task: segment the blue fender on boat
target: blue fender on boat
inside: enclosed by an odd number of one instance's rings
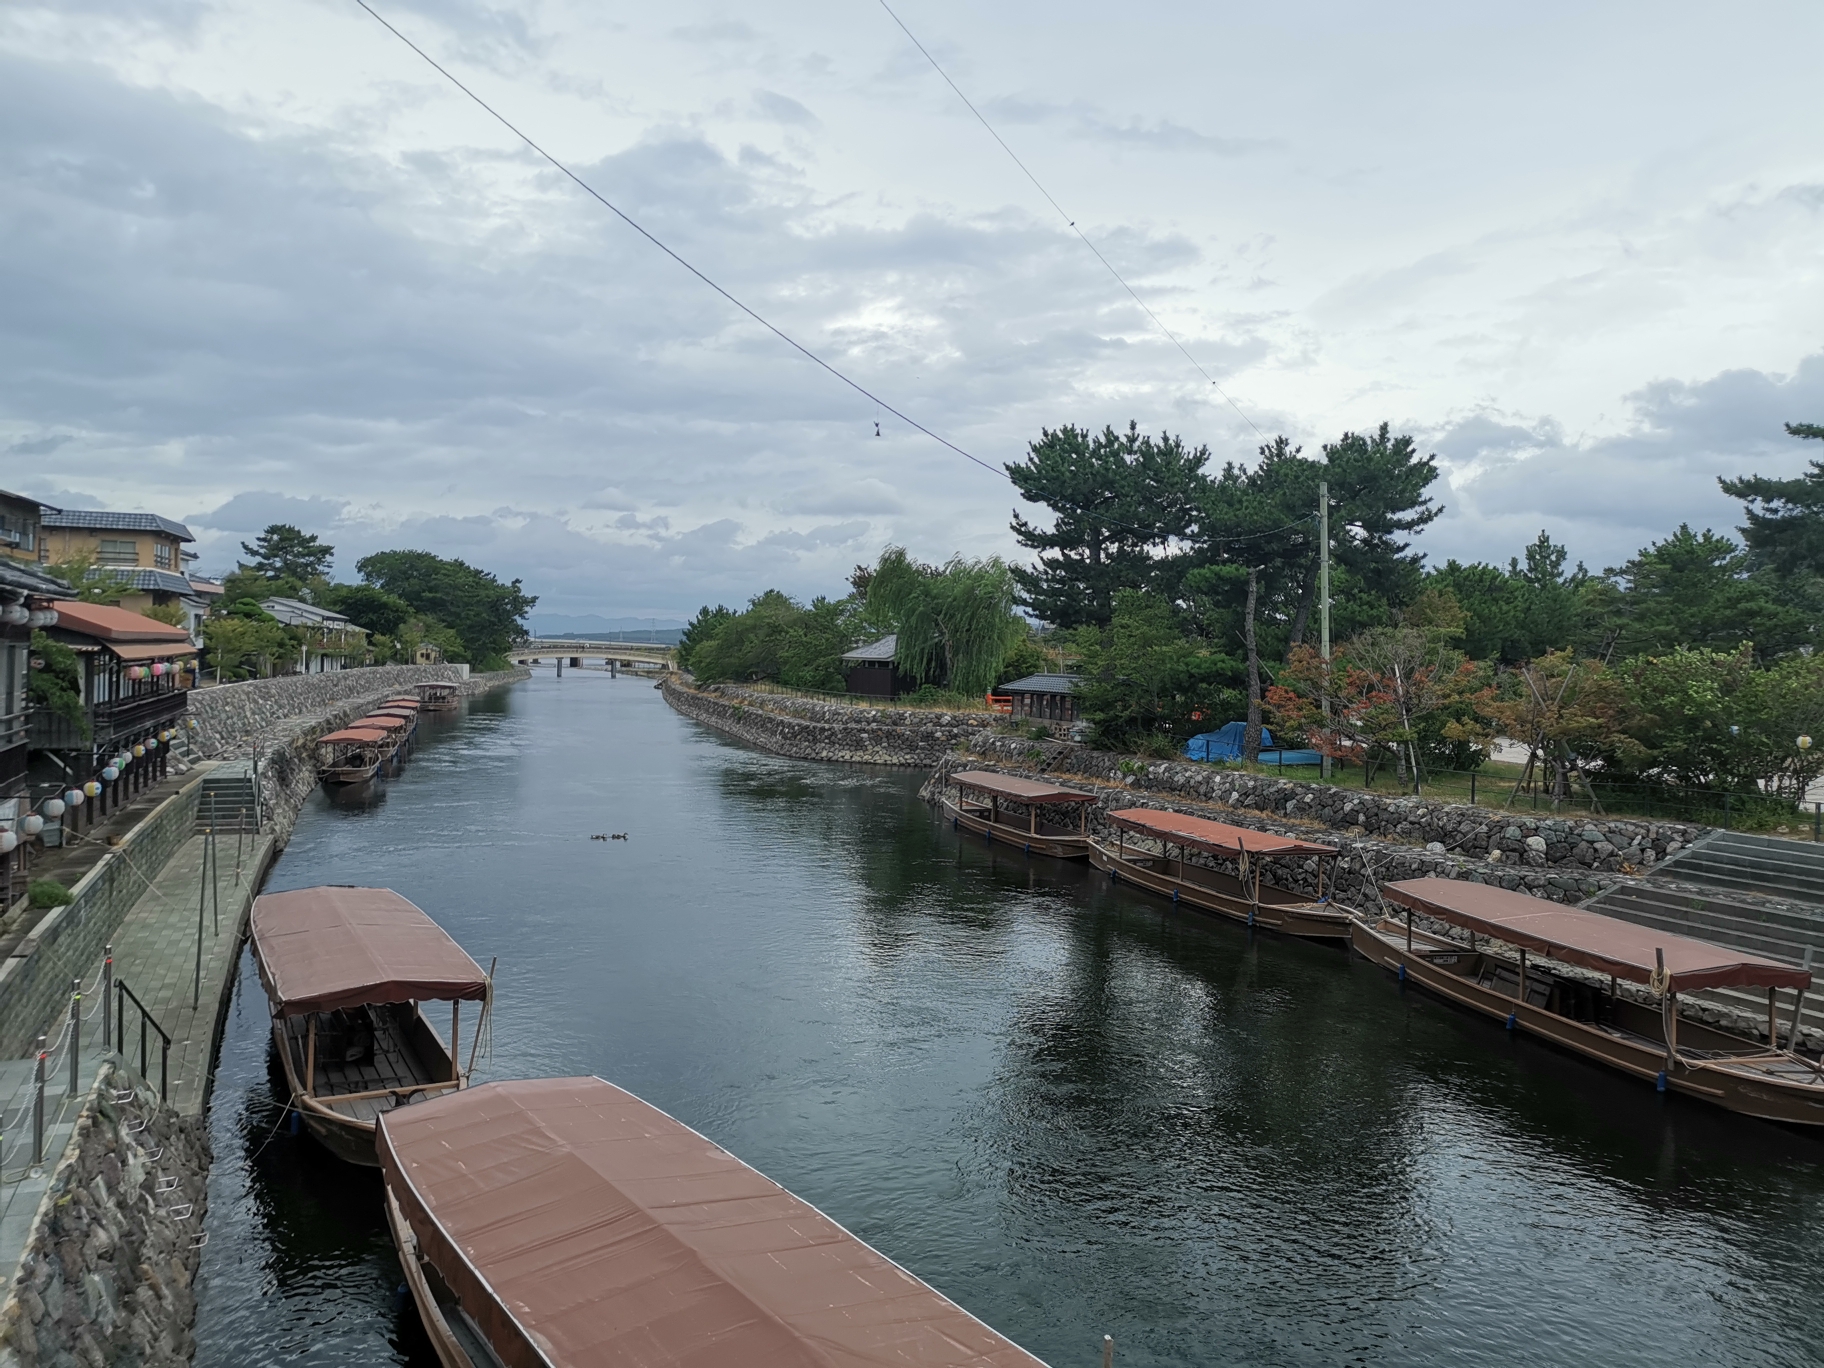
[[[1029,842],[1024,845],[1024,853],[1029,856],[1031,852],[1031,844]]]
[[[1397,966],[1397,978],[1403,984],[1407,978],[1406,965],[1402,963]]]
[[[1656,1090],[1660,1092],[1666,1092],[1668,1087],[1666,1071],[1662,1070],[1657,1075]]]
[[[1178,889],[1174,888],[1172,895],[1172,899],[1175,904],[1180,901],[1180,893]]]
[[[1505,1023],[1507,1030],[1515,1030],[1517,1026],[1517,1014],[1510,1011]]]

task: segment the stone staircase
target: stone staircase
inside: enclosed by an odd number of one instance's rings
[[[1778,837],[1717,830],[1679,851],[1654,869],[1651,878],[1776,898],[1824,908],[1824,845]]]
[[[261,830],[262,815],[252,760],[242,760],[220,763],[203,778],[198,800],[195,830],[213,829],[218,832],[244,830],[251,833]]]
[[[1655,868],[1650,877],[1611,887],[1587,902],[1587,908],[1645,927],[1687,936],[1808,968],[1816,965],[1824,977],[1824,852],[1807,843],[1718,831]],[[1723,988],[1697,994],[1699,998],[1741,1011],[1757,1022],[1765,1022],[1766,996],[1761,990]],[[1807,997],[1801,1024],[1824,1032],[1824,984]],[[1792,994],[1780,993],[1782,1029],[1789,1019]]]

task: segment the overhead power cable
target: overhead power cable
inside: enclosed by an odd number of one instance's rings
[[[1143,311],[1164,336],[1168,338],[1220,396],[1264,441],[1267,436],[1196,358],[1174,332],[1167,326],[1054,197],[885,0],[878,0],[883,9],[1037,190]]]
[[[710,277],[589,184],[475,92],[385,18],[365,0],[353,0],[360,8],[563,176],[718,295],[831,376],[944,447],[972,463],[1012,483],[1014,479],[1007,469],[988,463],[907,414],[809,349]],[[1102,523],[1156,535],[1157,527],[1132,523],[1090,509],[1061,505],[1071,511],[1098,519]],[[1310,519],[1303,519],[1265,532],[1215,539],[1226,542],[1248,541],[1277,534]]]

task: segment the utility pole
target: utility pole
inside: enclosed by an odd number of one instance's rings
[[[1329,503],[1327,482],[1319,482],[1319,523],[1320,541],[1319,588],[1320,623],[1320,653],[1325,666],[1325,690],[1323,705],[1326,728],[1328,730],[1330,705],[1328,694],[1328,667],[1331,657],[1331,626]],[[1331,758],[1327,750],[1320,757],[1320,776],[1326,781],[1331,778]]]

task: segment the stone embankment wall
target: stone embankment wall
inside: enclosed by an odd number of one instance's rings
[[[672,675],[661,684],[667,703],[684,715],[767,751],[800,759],[930,767],[958,745],[987,734],[1003,719],[999,714],[951,712],[900,707],[872,707],[775,694],[726,684],[694,685]]]
[[[288,838],[300,809],[316,783],[314,744],[316,737],[354,721],[386,697],[408,691],[417,683],[437,680],[460,683],[463,696],[480,694],[531,677],[525,666],[483,674],[466,674],[461,666],[445,665],[379,667],[251,681],[196,691],[190,695],[190,718],[198,724],[189,734],[191,745],[207,756],[258,756],[262,810],[281,847]]]
[[[1121,806],[1148,806],[1188,812],[1244,826],[1325,841],[1341,848],[1338,896],[1368,910],[1380,910],[1379,887],[1386,882],[1419,877],[1465,878],[1564,902],[1578,902],[1649,867],[1706,833],[1707,827],[1613,819],[1570,819],[1436,802],[1420,797],[1390,798],[1353,789],[1292,781],[1193,762],[1148,761],[1064,743],[985,733],[940,761],[924,792],[933,800],[957,769],[984,768],[1030,777],[1043,776],[1093,789],[1103,796],[1091,815],[1092,827],[1106,832],[1105,813]],[[1293,872],[1296,887],[1315,886],[1315,862]]]
[[[50,1019],[67,1005],[73,977],[91,978],[106,946],[157,874],[193,831],[203,775],[197,775],[145,817],[72,886],[70,904],[48,910],[0,966],[0,1056],[14,1059],[27,1053]]]
[[[193,1354],[194,1291],[210,1154],[202,1120],[185,1121],[157,1103],[155,1092],[117,1063],[103,1064],[73,1138],[41,1203],[15,1286],[0,1320],[0,1368],[132,1364],[147,1368],[181,1368]]]

